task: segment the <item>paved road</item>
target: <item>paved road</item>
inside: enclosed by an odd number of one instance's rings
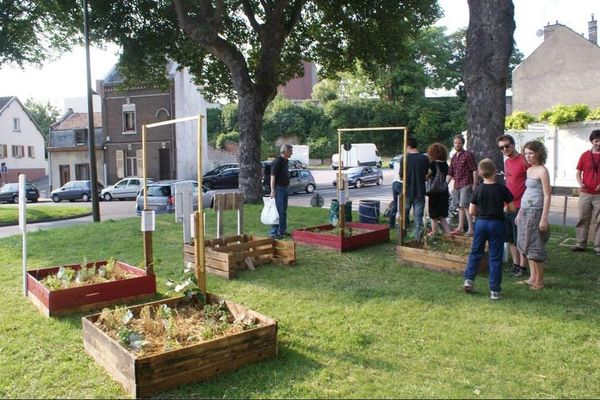
[[[391,185],[392,181],[392,170],[384,168],[384,183],[379,186],[368,186],[358,189],[349,189],[349,200],[353,201],[353,209],[357,211],[360,200],[376,200],[381,202],[381,210],[385,209],[392,197]],[[134,201],[112,201],[110,202],[100,202],[100,213],[102,221],[122,219],[136,216]],[[312,170],[313,175],[317,184],[317,192],[324,197],[325,203],[324,207],[329,208],[332,199],[336,199],[336,190],[332,183],[336,175],[335,171],[329,170]],[[34,231],[40,229],[48,229],[54,227],[92,222],[92,216],[75,219],[35,224],[28,225],[28,231]],[[554,197],[552,199],[550,215],[550,223],[562,225],[563,221],[564,197]],[[574,226],[577,216],[577,198],[569,197],[567,205],[567,215],[566,222],[567,226]],[[312,194],[292,194],[288,203],[292,206],[309,207]],[[21,233],[16,225],[7,227],[0,227],[0,238]],[[87,203],[77,202],[73,203],[61,202],[60,205],[73,206],[83,206]],[[48,199],[41,199],[40,204],[54,204]],[[28,207],[35,207],[37,204],[28,204]]]

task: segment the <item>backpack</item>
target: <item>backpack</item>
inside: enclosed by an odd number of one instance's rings
[[[436,161],[435,165],[436,169],[436,175],[426,181],[426,195],[432,195],[446,193],[448,189],[448,186],[444,176],[443,177],[441,173],[438,165]]]

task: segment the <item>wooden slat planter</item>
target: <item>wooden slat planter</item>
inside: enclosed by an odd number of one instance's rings
[[[222,373],[238,369],[246,364],[277,356],[277,321],[232,302],[224,301],[234,317],[241,315],[251,315],[256,319],[258,327],[228,336],[150,356],[137,357],[110,337],[94,324],[97,320],[100,314],[91,315],[82,318],[84,349],[99,364],[104,367],[114,380],[120,383],[127,392],[136,397],[146,397],[181,385],[205,380]],[[172,308],[186,301],[181,298],[175,298],[145,304],[129,308],[137,317],[142,307],[165,304]],[[221,300],[218,296],[207,294],[209,304],[218,304]]]
[[[246,259],[250,258],[253,265],[260,265],[266,263],[276,263],[290,265],[295,262],[295,244],[291,241],[278,240],[270,238],[247,235],[238,235],[219,238],[217,239],[205,240],[205,270],[209,273],[231,279],[235,278],[240,270],[247,269]],[[184,261],[189,262],[195,262],[194,244],[184,244]]]
[[[466,267],[468,259],[468,255],[464,256],[456,255],[433,251],[421,249],[419,243],[415,242],[410,242],[396,247],[396,259],[401,262],[414,266],[429,269],[459,274],[463,273]],[[481,273],[487,271],[488,263],[488,254],[486,251],[481,261],[478,272]],[[456,243],[460,246],[460,241]]]
[[[156,290],[156,280],[154,274],[148,274],[144,270],[119,261],[115,261],[116,266],[136,276],[132,278],[51,291],[40,282],[47,276],[58,272],[59,267],[54,267],[27,271],[27,283],[28,297],[37,308],[47,317],[62,315],[92,310],[119,304],[127,304],[138,301],[147,300],[155,296]],[[93,265],[100,266],[108,264],[106,260],[87,263],[88,268]],[[81,268],[81,264],[64,265],[77,271]]]
[[[340,252],[343,252],[382,243],[389,241],[389,229],[387,225],[381,224],[346,223],[346,228],[354,228],[363,230],[365,233],[354,234],[350,237],[342,237],[338,234],[326,233],[336,228],[329,224],[298,229],[294,230],[292,234],[293,240],[298,243],[327,248],[332,248]]]

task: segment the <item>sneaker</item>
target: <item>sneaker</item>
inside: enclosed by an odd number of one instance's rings
[[[511,274],[515,274],[518,270],[519,266],[515,264],[511,264],[507,269],[507,273],[508,272]]]
[[[490,292],[490,300],[501,300],[502,296],[501,297],[501,292],[491,291]]]
[[[571,246],[571,251],[576,252],[581,252],[585,251],[585,247],[582,246],[578,244],[572,247]]]
[[[517,277],[522,277],[526,275],[526,273],[527,269],[519,266],[515,270],[512,274],[512,276]]]
[[[473,280],[467,279],[465,279],[463,285],[463,289],[466,293],[470,293],[473,292],[473,288],[474,284]]]

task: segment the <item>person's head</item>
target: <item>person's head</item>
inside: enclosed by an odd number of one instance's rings
[[[407,140],[407,147],[413,149],[417,149],[418,145],[417,139],[413,137],[409,137]]]
[[[448,151],[446,147],[442,144],[440,143],[433,143],[429,147],[428,146],[427,153],[431,161],[437,160],[442,161],[446,161],[448,156]]]
[[[280,154],[287,159],[289,159],[291,156],[293,152],[292,151],[292,145],[288,144],[282,144],[280,148]]]
[[[499,149],[505,156],[510,157],[515,153],[516,153],[515,144],[514,138],[510,135],[506,134],[501,136],[497,139]]]
[[[455,135],[453,139],[453,144],[454,148],[457,152],[462,150],[464,146],[465,140],[463,136],[461,135]]]
[[[526,143],[523,148],[523,153],[527,162],[531,165],[542,165],[546,163],[547,157],[547,151],[543,143],[539,141],[535,140]]]
[[[485,158],[480,161],[478,165],[478,173],[482,178],[487,179],[491,179],[495,176],[496,172],[496,166],[493,160],[489,158]]]
[[[598,130],[593,130],[590,135],[589,139],[592,144],[594,152],[600,152],[600,129],[596,129]]]

